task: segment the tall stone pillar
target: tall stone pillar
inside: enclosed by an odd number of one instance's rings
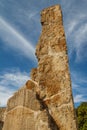
[[[69,71],[68,60],[67,49],[65,36],[63,24],[62,15],[61,9],[59,5],[55,5],[45,9],[41,11],[41,16],[42,32],[38,43],[36,49],[36,55],[38,59],[38,68],[32,71],[32,79],[37,81],[39,87],[39,91],[37,93],[39,99],[43,101],[43,103],[48,110],[51,115],[56,123],[59,129],[60,130],[77,130],[75,113],[74,112],[74,107],[72,94],[71,83],[70,75]]]

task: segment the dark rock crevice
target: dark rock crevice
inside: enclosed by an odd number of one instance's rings
[[[4,123],[3,121],[0,121],[0,130],[2,130]]]
[[[43,111],[45,108],[48,118],[49,129],[50,127],[51,129],[52,130],[60,130],[58,126],[52,116],[50,115],[48,107],[44,102],[43,99],[40,98],[39,94],[36,93],[36,97],[39,102],[41,106],[40,105],[41,109],[39,110]]]

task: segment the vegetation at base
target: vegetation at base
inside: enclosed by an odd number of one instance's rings
[[[78,124],[79,130],[87,130],[87,102],[84,102],[80,104],[81,105],[76,108],[76,112]]]

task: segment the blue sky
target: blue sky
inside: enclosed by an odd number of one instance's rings
[[[41,32],[40,15],[40,12],[42,9],[52,5],[59,4],[61,5],[63,16],[63,20],[65,31],[68,50],[69,62],[72,84],[73,94],[74,98],[75,106],[78,106],[81,102],[86,101],[87,101],[87,0],[36,0],[0,0],[0,106],[5,106],[8,98],[17,90],[22,86],[26,83],[25,82],[29,79],[31,69],[37,66],[37,60],[34,54],[35,52],[35,47],[38,42],[39,37]]]

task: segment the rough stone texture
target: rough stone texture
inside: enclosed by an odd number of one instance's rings
[[[64,30],[63,26],[61,9],[59,5],[55,5],[43,10],[41,13],[41,17],[42,31],[39,41],[36,48],[36,55],[38,59],[38,67],[33,69],[31,72],[31,78],[32,80],[27,81],[27,82],[24,87],[23,87],[17,92],[8,100],[6,114],[3,130],[77,130],[76,120],[74,111],[74,107],[72,93],[70,76],[68,64],[68,60],[67,49]]]
[[[39,93],[38,91],[39,98],[43,100],[43,102],[47,107],[51,115],[55,121],[60,130],[77,130],[76,120],[74,111],[74,107],[72,93],[70,76],[68,64],[68,59],[66,42],[64,30],[63,26],[61,9],[59,5],[57,5],[43,10],[41,13],[42,32],[38,43],[36,49],[36,55],[38,59],[38,67],[34,72],[34,76],[32,76],[32,79],[37,81],[39,88]],[[36,78],[35,76],[36,74]]]
[[[52,127],[54,127],[54,130],[57,130],[57,126],[55,124],[48,111],[46,110],[44,105],[42,101],[38,99],[36,92],[38,89],[38,87],[36,83],[30,80],[24,85],[26,86],[24,86],[13,95],[8,101],[7,105],[6,116],[4,125],[3,130],[51,130]],[[51,123],[51,127],[50,129],[50,125]]]
[[[2,130],[2,129],[4,122],[4,115],[6,108],[0,108],[0,130]]]

